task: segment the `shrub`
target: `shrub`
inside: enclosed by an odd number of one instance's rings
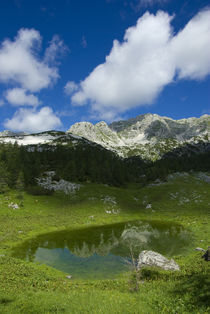
[[[29,185],[31,186],[27,186],[26,189],[27,193],[31,194],[32,195],[38,196],[41,195],[51,195],[55,192],[53,190],[49,190],[44,188],[37,185]]]

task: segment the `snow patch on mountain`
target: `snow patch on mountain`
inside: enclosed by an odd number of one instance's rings
[[[0,137],[0,141],[4,141],[2,142],[6,143],[12,143],[12,144],[16,143],[19,145],[33,145],[50,143],[51,141],[55,139],[55,136],[53,136],[48,134],[45,134],[41,135],[30,135],[18,136],[8,137],[4,137],[3,140]]]

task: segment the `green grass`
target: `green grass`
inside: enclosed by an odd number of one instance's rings
[[[142,188],[136,184],[123,189],[93,184],[85,184],[77,194],[72,197],[57,193],[51,196],[32,196],[24,193],[23,206],[17,210],[13,210],[7,206],[11,202],[18,203],[17,192],[13,191],[0,195],[0,313],[208,313],[210,310],[208,289],[210,285],[209,270],[209,264],[201,258],[202,253],[195,251],[191,247],[201,247],[206,248],[209,244],[209,227],[210,205],[209,184],[198,180],[192,175],[188,177],[179,177],[163,185],[149,186]],[[11,257],[12,248],[23,241],[40,234],[63,229],[79,229],[89,226],[94,226],[127,221],[136,219],[171,221],[181,224],[193,233],[193,242],[186,256],[173,256],[181,268],[181,272],[168,272],[155,269],[146,269],[142,271],[139,291],[132,292],[131,274],[126,273],[117,279],[111,280],[69,280],[64,273],[44,265],[22,261]],[[117,204],[105,203],[101,199],[108,195],[116,199]],[[120,212],[116,214],[107,214],[105,210],[112,210]],[[151,209],[145,209],[147,203],[153,204]]]

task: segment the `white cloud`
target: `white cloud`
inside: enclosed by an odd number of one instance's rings
[[[209,51],[210,43],[210,10],[206,10],[201,12],[190,21],[177,35],[173,35],[173,31],[170,24],[172,18],[166,13],[160,11],[155,15],[146,13],[138,20],[136,25],[127,29],[125,33],[123,43],[115,40],[110,54],[106,58],[105,63],[99,65],[79,84],[79,91],[75,90],[71,100],[74,105],[81,105],[90,104],[92,113],[101,116],[116,116],[134,107],[151,104],[166,85],[172,82],[175,78],[178,70],[178,78],[198,79],[203,78],[210,73],[210,55]]]
[[[137,25],[126,30],[123,43],[122,44],[115,40],[111,52],[106,58],[106,62],[96,67],[93,71],[80,85],[80,90],[73,95],[72,100],[73,104],[81,105],[90,101],[92,110],[103,114],[108,110],[118,113],[123,112],[128,109],[139,105],[150,104],[165,85],[171,82],[174,74],[174,66],[170,60],[170,55],[168,52],[168,44],[171,34],[170,23],[171,17],[167,14],[162,12],[158,12],[157,16],[147,13],[142,18],[138,20]]]
[[[198,79],[202,79],[206,77],[210,72],[210,9],[208,10],[202,11],[199,13],[191,20],[189,22],[182,31],[181,31],[173,38],[172,43],[172,47],[171,51],[174,56],[175,61],[179,74],[179,78]]]
[[[0,50],[0,81],[4,83],[16,83],[25,89],[29,90],[33,92],[39,91],[43,88],[47,88],[51,84],[59,77],[57,67],[49,66],[50,53],[52,53],[52,58],[55,58],[55,54],[59,50],[61,43],[54,40],[51,45],[46,52],[45,60],[41,60],[37,54],[41,46],[42,39],[40,33],[33,29],[20,29],[17,35],[13,41],[7,39],[3,41]],[[57,48],[56,43],[58,46]]]
[[[45,63],[55,63],[57,59],[67,52],[68,50],[67,46],[64,44],[63,40],[60,39],[58,35],[54,35],[52,39],[48,48],[46,49],[44,59]]]
[[[35,132],[40,132],[53,129],[60,126],[61,122],[59,118],[55,115],[50,107],[44,107],[39,110],[41,111],[36,111],[36,109],[29,109],[21,108],[17,111],[16,112],[12,118],[13,119],[7,119],[4,124],[4,126],[8,129],[16,131]]]
[[[5,103],[3,99],[0,99],[0,107],[4,105]]]
[[[32,106],[36,106],[40,104],[40,103],[37,97],[32,94],[28,94],[26,90],[21,88],[14,88],[6,91],[5,96],[6,100],[11,104],[15,106],[26,106],[24,105]]]
[[[59,117],[73,117],[75,115],[75,111],[67,109],[62,109],[64,110],[56,111],[56,115]]]
[[[169,1],[171,0],[132,0],[134,1],[130,1],[130,5],[132,9],[136,12],[139,12],[142,8],[143,6],[144,8],[147,7],[157,5],[163,5]]]
[[[67,82],[64,88],[64,92],[68,95],[71,95],[72,93],[77,91],[78,90],[78,86],[75,82],[71,81]]]
[[[168,1],[170,0],[139,0],[137,1],[139,5],[146,6],[151,6],[155,4],[162,4],[167,2]]]
[[[84,35],[82,37],[81,44],[83,48],[86,48],[87,46],[87,41]]]

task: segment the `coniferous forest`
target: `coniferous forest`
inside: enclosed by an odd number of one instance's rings
[[[160,159],[154,162],[144,161],[139,157],[121,158],[114,153],[99,146],[83,145],[79,145],[76,147],[60,145],[52,146],[48,145],[30,146],[19,146],[16,144],[0,144],[0,186],[3,191],[6,186],[11,188],[16,187],[21,184],[28,188],[37,184],[36,179],[47,171],[55,171],[55,180],[63,179],[68,181],[83,182],[91,182],[102,183],[117,186],[122,186],[130,182],[138,182],[144,184],[156,179],[164,180],[170,173],[182,171],[210,171],[210,153],[208,150],[201,154],[193,153],[189,154],[188,152],[180,154],[180,148],[178,151],[178,157],[176,151],[165,155]],[[185,147],[182,151],[186,151]]]

